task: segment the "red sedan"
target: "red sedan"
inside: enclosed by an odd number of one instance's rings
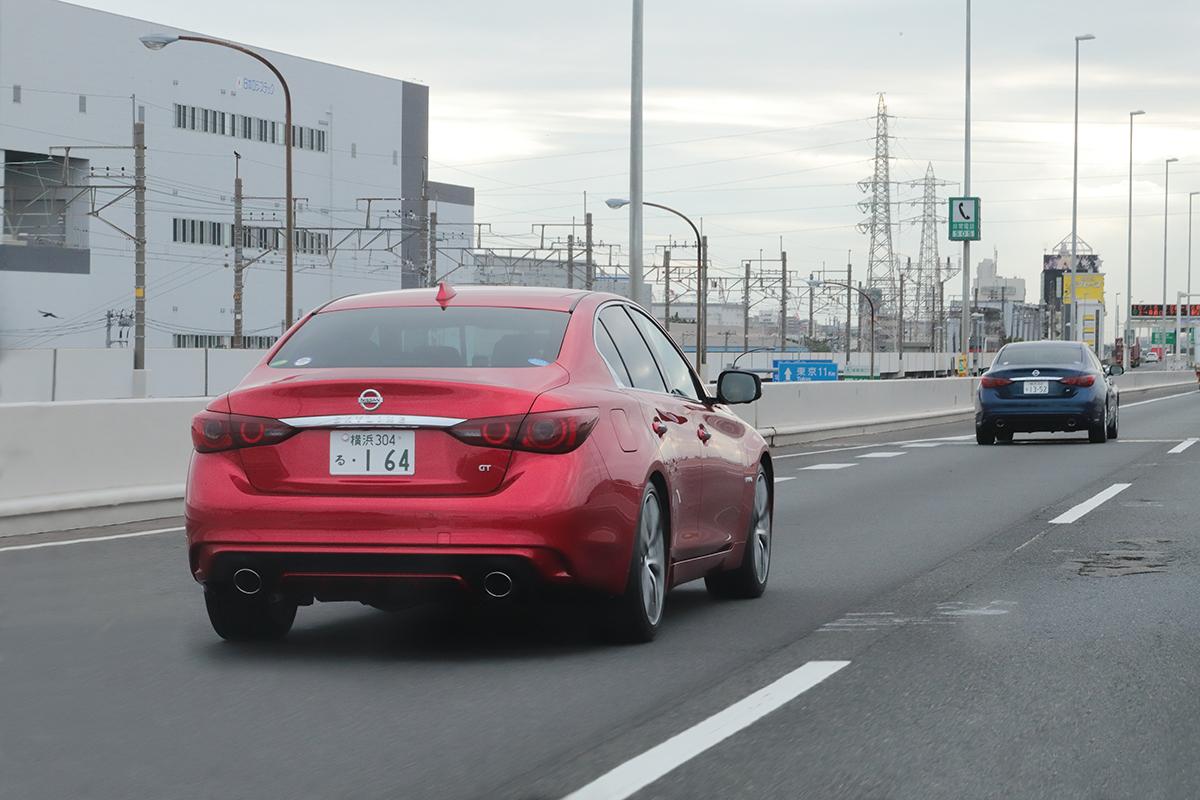
[[[298,604],[346,599],[390,609],[442,591],[497,598],[546,595],[559,588],[585,589],[600,598],[616,631],[627,641],[648,641],[660,627],[667,589],[701,577],[716,597],[758,597],[766,587],[770,560],[773,488],[771,460],[764,439],[726,406],[753,401],[762,393],[757,375],[724,371],[711,398],[672,339],[642,309],[615,295],[559,289],[443,287],[439,289],[394,291],[347,297],[327,304],[299,321],[234,390],[214,400],[192,421],[193,454],[186,491],[187,542],[191,573],[204,587],[208,615],[218,635],[233,640],[281,637],[291,628]]]

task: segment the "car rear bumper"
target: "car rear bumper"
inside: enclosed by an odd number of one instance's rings
[[[597,453],[588,444],[566,456],[524,454],[512,464],[499,491],[487,495],[436,497],[373,497],[260,494],[246,482],[235,452],[194,455],[185,502],[189,565],[194,578],[201,583],[230,581],[237,568],[255,569],[266,584],[310,595],[349,595],[330,599],[361,599],[379,584],[415,584],[479,590],[486,573],[503,570],[517,584],[575,586],[616,594],[625,589],[641,487],[611,480]]]
[[[1105,417],[1103,400],[1090,399],[1085,402],[1069,400],[1003,400],[981,405],[976,411],[976,428],[987,428],[997,431],[1036,432],[1086,430],[1090,425],[1102,423]]]

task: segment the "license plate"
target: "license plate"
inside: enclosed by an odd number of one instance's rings
[[[348,429],[330,431],[329,470],[330,475],[381,475],[410,476],[414,474],[415,464],[415,432],[410,430],[353,430]]]
[[[1048,381],[1023,381],[1024,388],[1023,393],[1027,395],[1031,395],[1035,394],[1044,395],[1048,394]]]

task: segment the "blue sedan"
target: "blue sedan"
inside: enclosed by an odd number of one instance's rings
[[[976,397],[976,441],[981,445],[1012,441],[1014,432],[1087,431],[1090,442],[1101,443],[1118,437],[1119,396],[1111,378],[1124,372],[1120,366],[1104,367],[1086,345],[1077,342],[1039,341],[1008,344],[1001,349],[991,367],[981,378]]]

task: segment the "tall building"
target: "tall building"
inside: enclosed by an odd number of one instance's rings
[[[3,202],[0,248],[0,347],[93,346],[124,342],[134,301],[134,123],[144,123],[147,347],[222,346],[234,328],[234,173],[243,183],[244,328],[248,344],[260,346],[279,334],[284,317],[284,141],[293,137],[296,216],[294,306],[298,315],[346,293],[419,285],[461,264],[472,239],[474,193],[472,188],[429,180],[429,87],[250,46],[277,66],[291,88],[293,130],[284,130],[284,86],[257,60],[223,47],[183,41],[152,52],[139,43],[141,35],[187,31],[51,0],[0,0],[0,148]]]

